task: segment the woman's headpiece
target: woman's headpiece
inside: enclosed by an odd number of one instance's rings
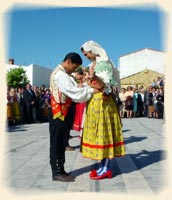
[[[96,60],[97,62],[104,61],[110,60],[109,59],[104,49],[97,43],[91,40],[86,42],[80,47],[84,49],[84,51],[91,51],[93,54],[98,55],[100,55],[96,57]]]

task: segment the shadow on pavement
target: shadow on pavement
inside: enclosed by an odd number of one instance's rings
[[[28,130],[27,127],[23,128],[22,126],[18,125],[19,126],[15,125],[17,126],[11,126],[6,129],[8,133],[9,132],[13,132],[26,131]]]
[[[69,173],[75,176],[79,176],[85,173],[89,172],[94,169],[97,169],[98,168],[98,164],[100,163],[95,163],[97,164],[93,164],[82,168],[80,168],[72,171]]]
[[[122,133],[132,131],[130,129],[126,129],[121,131],[124,132]]]
[[[150,152],[150,151],[143,150],[143,151],[137,154],[130,154],[131,158],[132,158],[138,169],[141,169],[147,166],[160,161],[168,159],[167,158],[167,151],[163,150],[159,150]]]
[[[124,143],[127,144],[137,142],[139,142],[143,140],[147,139],[147,137],[142,137],[130,136],[132,137],[124,138]]]
[[[135,154],[128,154],[125,156],[115,158],[111,160],[110,165],[113,172],[113,177],[119,175],[120,175],[123,173],[131,173],[131,172],[139,170],[154,163],[159,162],[166,159],[166,151],[163,150],[153,151],[152,152],[144,150],[139,153]],[[81,168],[75,170],[70,172],[71,174],[75,176],[79,176],[85,173],[89,172],[93,169],[98,169],[100,162],[95,164],[94,164]],[[128,162],[127,161],[128,156],[130,156],[136,167],[132,168]],[[117,162],[117,158],[118,160],[120,159],[123,165],[123,169],[119,169]],[[158,171],[157,173],[159,173]]]
[[[123,164],[124,167],[123,168],[116,171],[115,174],[116,176],[121,174],[124,173],[131,173],[131,172],[139,170],[150,165],[154,163],[159,162],[163,160],[166,160],[166,151],[162,150],[152,151],[152,152],[144,150],[139,153],[135,154],[128,154],[125,156],[117,158],[115,158],[111,161],[117,162],[117,159],[120,159]],[[127,160],[128,156],[131,158],[134,163],[136,167],[136,168],[133,169],[126,160]],[[159,173],[158,171],[157,173]]]

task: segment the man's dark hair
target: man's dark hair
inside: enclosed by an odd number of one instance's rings
[[[81,56],[77,53],[73,52],[69,53],[65,56],[65,57],[63,61],[65,61],[69,59],[72,61],[70,62],[77,64],[82,65],[82,60]]]

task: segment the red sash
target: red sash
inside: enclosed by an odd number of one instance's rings
[[[54,119],[59,118],[64,120],[64,119],[68,112],[71,105],[72,101],[70,98],[66,98],[66,102],[64,103],[57,103],[52,95],[51,100],[51,105],[53,116]]]

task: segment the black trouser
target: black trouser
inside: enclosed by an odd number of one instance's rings
[[[30,123],[28,124],[33,123],[33,106],[29,103],[28,103],[24,105],[24,117],[25,115],[24,119],[24,123]]]
[[[164,107],[162,103],[160,102],[157,103],[158,111],[158,118],[163,119]]]
[[[65,121],[67,125],[67,127],[66,132],[67,130],[66,135],[67,133],[66,142],[66,146],[69,146],[69,142],[70,130],[72,129],[74,121],[75,113],[75,111],[76,103],[74,102],[73,101],[68,112],[67,116],[65,117]]]
[[[53,177],[59,174],[64,172],[65,155],[65,151],[67,136],[66,131],[67,133],[67,126],[66,122],[59,119],[53,119],[52,112],[50,108],[49,117],[49,123],[50,141],[50,163]]]

